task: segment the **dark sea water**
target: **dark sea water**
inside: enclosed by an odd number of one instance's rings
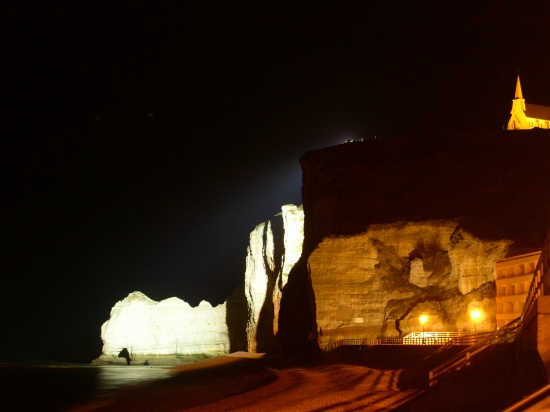
[[[92,399],[97,395],[108,392],[121,387],[170,377],[173,372],[168,368],[145,366],[95,366],[68,364],[42,365],[32,365],[0,364],[0,411],[67,411]]]

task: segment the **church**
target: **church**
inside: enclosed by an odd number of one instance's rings
[[[533,104],[525,103],[525,99],[523,98],[519,75],[518,73],[515,95],[511,113],[511,117],[508,123],[507,130],[521,130],[537,128],[546,129],[550,129],[550,107],[542,106]]]

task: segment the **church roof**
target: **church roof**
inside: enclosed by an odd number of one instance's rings
[[[515,94],[515,98],[518,98],[523,99],[522,91],[520,82],[519,73],[518,74],[516,88]]]
[[[533,104],[525,103],[525,114],[528,118],[532,118],[544,120],[549,120],[550,122],[550,107],[542,106]]]

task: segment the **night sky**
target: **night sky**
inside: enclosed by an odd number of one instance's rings
[[[445,2],[309,2],[244,5],[203,1],[170,7],[136,1],[100,4],[96,2],[24,2],[0,6],[2,40],[2,163],[0,360],[23,358],[89,361],[101,353],[100,328],[115,303],[137,289],[155,300],[176,296],[196,306],[203,299],[218,305],[243,281],[248,235],[255,226],[277,214],[284,203],[301,204],[301,174],[298,158],[306,152],[356,138],[396,138],[447,131],[465,132],[501,129],[508,121],[518,68],[526,102],[550,106],[550,3],[488,1],[450,6]]]

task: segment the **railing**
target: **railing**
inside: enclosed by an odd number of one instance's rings
[[[543,245],[543,248],[535,269],[533,279],[530,285],[529,290],[521,316],[522,321],[529,312],[536,302],[539,296],[544,295],[548,295],[550,291],[550,276],[549,272],[550,266],[549,258],[550,242],[550,230]]]
[[[424,337],[426,338],[418,337],[420,338],[415,338],[403,339],[403,345],[439,345],[439,346],[447,344],[447,343],[456,338],[436,337]]]
[[[533,270],[530,270],[530,271],[522,273],[505,275],[498,277],[497,275],[497,280],[506,279],[510,279],[512,278],[525,276],[534,274],[533,273]]]
[[[550,264],[549,260],[550,242],[550,230],[543,245],[541,254],[538,261],[521,316],[513,320],[504,326],[492,333],[484,339],[468,348],[438,367],[430,371],[429,376],[429,382],[431,387],[444,377],[449,375],[465,366],[470,366],[473,357],[478,355],[488,347],[495,343],[504,342],[513,340],[520,331],[524,325],[523,321],[531,309],[535,304],[539,296],[550,294]]]
[[[481,340],[469,346],[469,347],[436,368],[432,369],[429,373],[429,385],[432,386],[445,377],[462,368],[471,364],[473,358],[481,353],[488,347],[495,343],[505,342],[513,340],[521,324],[519,317],[503,327],[491,333],[485,333]]]
[[[435,351],[429,355],[420,362],[421,364],[438,355],[443,352],[447,351],[456,346],[470,346],[474,344],[487,337],[492,332],[484,332],[486,333],[481,333],[462,336],[457,337],[450,340]]]
[[[427,331],[425,332],[412,332],[405,336],[403,340],[413,339],[426,338],[446,338],[450,340],[454,338],[464,336],[471,335],[471,332],[431,332]]]
[[[452,345],[468,345],[472,340],[476,341],[480,339],[480,334],[474,335],[469,332],[413,332],[403,337],[403,344],[408,345],[445,345],[451,342]]]
[[[449,341],[446,345],[453,346],[470,346],[486,338],[492,332],[484,332],[480,333],[462,336],[457,337]]]
[[[402,337],[387,337],[356,339],[347,339],[331,342],[320,349],[324,351],[329,351],[337,348],[341,346],[354,346],[395,345],[445,345],[452,342],[452,345],[469,345],[485,336],[486,334],[473,335],[468,333],[462,332],[414,332]],[[423,333],[425,337],[422,337]]]
[[[345,345],[357,345],[357,346],[365,344],[363,339],[345,339],[343,340],[335,341],[328,344],[320,348],[324,351],[329,351]]]
[[[550,384],[549,384],[537,390],[531,394],[525,397],[513,405],[501,412],[510,412],[521,411],[525,410],[525,406],[533,402],[540,401],[539,397],[546,396],[550,393]],[[535,405],[530,405],[533,406]]]

